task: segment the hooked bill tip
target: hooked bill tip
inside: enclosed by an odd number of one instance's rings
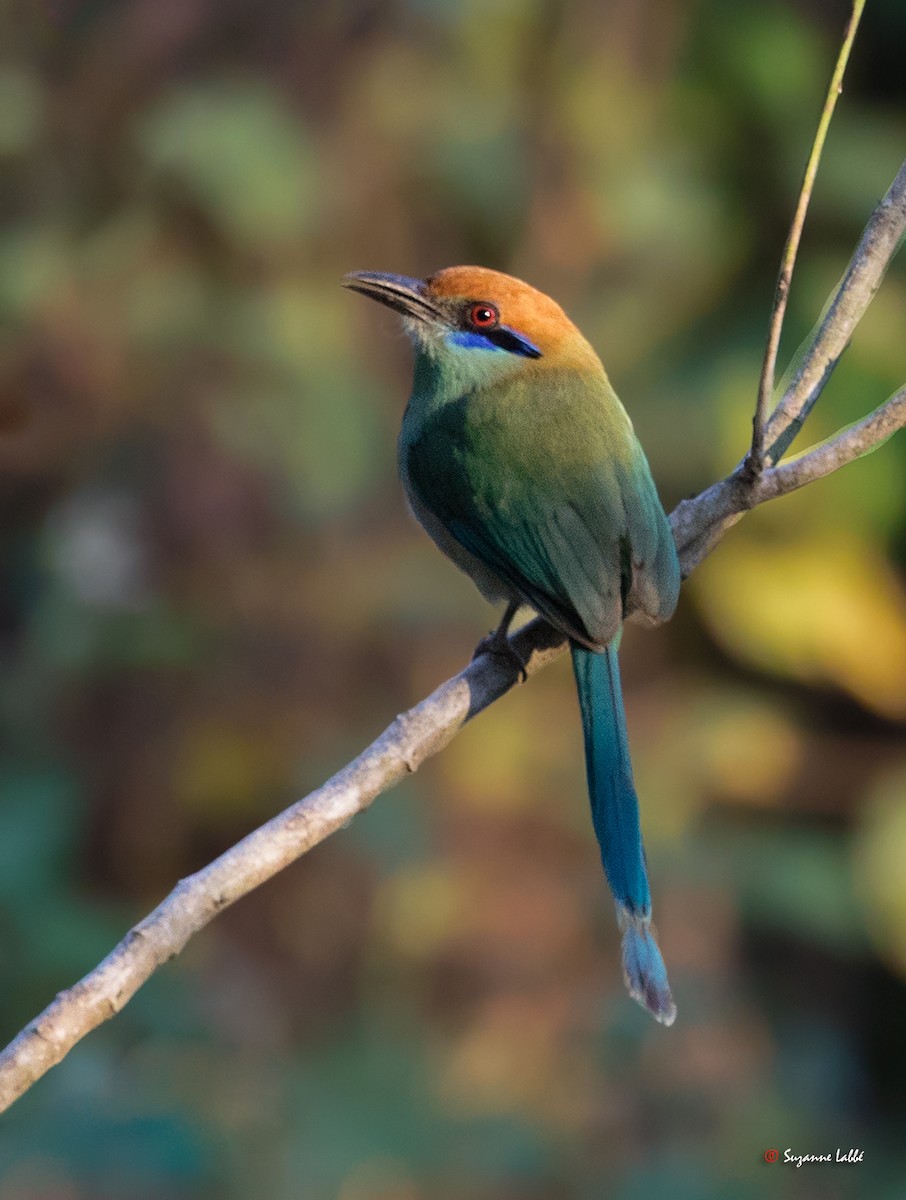
[[[397,274],[369,271],[355,271],[342,276],[341,285],[377,301],[394,310],[403,316],[429,322],[435,322],[443,317],[427,294],[423,280]]]
[[[408,292],[422,295],[425,289],[425,282],[421,279],[393,273],[366,270],[349,272],[343,275],[341,279],[341,285],[345,287],[392,291]]]

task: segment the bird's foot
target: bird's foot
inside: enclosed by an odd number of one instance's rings
[[[472,656],[472,661],[485,654],[507,663],[515,665],[518,671],[520,684],[527,681],[527,663],[515,648],[504,629],[499,628],[490,633],[477,644]]]

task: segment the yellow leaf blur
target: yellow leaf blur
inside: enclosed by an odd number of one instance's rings
[[[761,541],[736,535],[703,564],[693,583],[696,600],[714,637],[731,653],[760,667],[808,683],[835,684],[873,711],[891,719],[906,716],[906,596],[887,563],[871,548],[844,533],[811,532],[807,540],[793,542]]]

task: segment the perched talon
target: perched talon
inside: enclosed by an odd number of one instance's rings
[[[520,683],[527,682],[527,663],[515,648],[506,633],[499,629],[490,633],[477,644],[472,656],[472,661],[484,654],[489,655],[503,661],[514,662],[518,670]]]
[[[508,634],[509,628],[520,606],[518,602],[511,600],[498,627],[479,642],[472,656],[472,661],[483,654],[488,654],[501,660],[515,662],[520,676],[519,682],[525,682],[527,678],[527,663],[510,642]]]

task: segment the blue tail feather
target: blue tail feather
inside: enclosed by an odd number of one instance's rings
[[[652,1013],[658,1021],[667,1026],[672,1024],[676,1016],[676,1007],[672,997],[665,965],[650,923],[650,917],[637,917],[624,907],[618,904],[617,909],[619,926],[623,932],[623,957],[624,979],[631,996]]]
[[[672,1024],[676,1013],[664,964],[651,925],[651,900],[639,820],[639,807],[633,779],[625,721],[615,640],[603,653],[596,653],[574,644],[571,650],[583,724],[587,774],[593,822],[605,873],[617,904],[618,923],[623,934],[623,961],[626,983],[631,995],[665,1025]]]

